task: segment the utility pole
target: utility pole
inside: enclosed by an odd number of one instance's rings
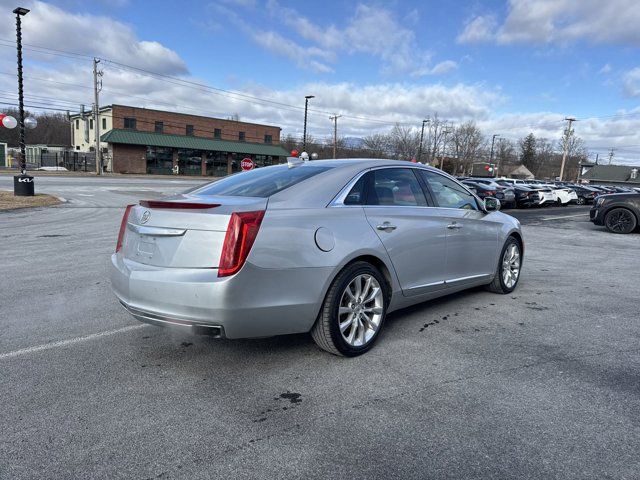
[[[563,120],[565,120],[569,123],[565,130],[564,149],[560,172],[559,179],[562,183],[564,172],[565,166],[568,154],[570,138],[573,134],[573,131],[571,127],[573,122],[577,120],[573,117],[567,117]]]
[[[102,155],[100,145],[99,98],[99,93],[102,88],[102,82],[101,78],[104,72],[98,70],[99,59],[95,58],[93,60],[93,72],[94,94],[94,112],[93,116],[94,122],[95,144],[95,151],[96,173],[98,175],[102,175]],[[98,80],[99,76],[101,80]]]
[[[419,148],[418,153],[417,162],[421,162],[422,149],[423,145],[424,130],[425,124],[430,122],[430,119],[423,119],[422,123]]]
[[[614,153],[615,149],[613,148],[611,148],[609,154],[609,160],[608,164],[611,165],[613,157],[614,157]]]
[[[336,158],[337,144],[337,120],[343,115],[339,115],[335,114],[334,115],[329,117],[334,123],[334,127],[333,156],[334,160]]]

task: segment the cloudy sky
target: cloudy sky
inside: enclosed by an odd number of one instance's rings
[[[72,111],[92,103],[92,55],[103,59],[103,104],[114,102],[215,116],[239,115],[242,120],[282,125],[284,132],[301,135],[304,95],[315,95],[310,104],[309,131],[317,139],[331,134],[330,114],[341,114],[339,125],[342,136],[362,136],[387,129],[395,122],[419,125],[422,119],[435,114],[454,123],[474,119],[488,136],[495,133],[514,140],[530,132],[552,139],[561,137],[565,116],[576,116],[575,133],[585,139],[591,151],[605,157],[613,146],[617,163],[640,163],[640,3],[635,0],[486,0],[351,2],[274,0],[152,1],[117,0],[32,2],[27,0],[20,4],[32,10],[24,19],[26,104]],[[0,39],[0,106],[16,103],[14,18],[11,13],[17,2],[0,0],[0,18],[5,26]]]

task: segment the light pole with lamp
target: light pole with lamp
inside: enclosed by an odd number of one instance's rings
[[[423,119],[422,123],[419,148],[417,161],[421,163],[421,159],[423,142],[424,133],[425,123],[429,123],[431,119]]]
[[[20,158],[20,166],[21,174],[18,176],[14,176],[14,196],[34,196],[34,188],[33,177],[27,175],[26,168],[25,126],[24,109],[23,79],[22,58],[22,46],[21,17],[27,14],[31,10],[21,7],[17,7],[12,11],[16,16],[16,31],[17,53],[18,92],[19,108],[19,136]]]
[[[315,96],[313,95],[308,95],[306,96],[305,97],[305,105],[304,118],[303,139],[303,152],[306,152],[306,141],[307,135],[306,137],[307,127],[307,121],[308,103],[309,99],[315,98]]]
[[[500,134],[494,134],[492,138],[491,150],[490,157],[490,162],[488,163],[492,164],[493,160],[494,148],[495,139],[498,137],[500,137]]]

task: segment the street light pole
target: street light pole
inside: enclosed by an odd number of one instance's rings
[[[421,160],[423,142],[424,132],[425,123],[429,123],[431,119],[423,119],[422,123],[419,148],[417,161],[420,162]]]
[[[22,56],[22,46],[21,17],[27,14],[30,10],[20,7],[13,9],[13,12],[16,16],[16,33],[17,55],[18,90],[19,110],[19,134],[20,162],[21,176],[14,176],[14,195],[21,196],[34,196],[33,177],[28,176],[26,170],[26,157],[25,134],[24,111],[23,75]]]
[[[312,95],[309,95],[305,96],[305,105],[304,118],[303,139],[303,152],[306,152],[306,143],[307,121],[308,103],[309,99],[314,98],[316,98]]]
[[[501,136],[498,134],[494,134],[492,138],[491,150],[490,157],[490,166],[493,162],[494,146],[495,140],[498,136],[499,137]]]

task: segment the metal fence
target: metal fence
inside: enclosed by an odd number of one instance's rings
[[[48,167],[63,167],[70,171],[95,171],[95,152],[61,151],[57,152],[42,152],[36,160],[38,162],[29,167],[31,168]]]

